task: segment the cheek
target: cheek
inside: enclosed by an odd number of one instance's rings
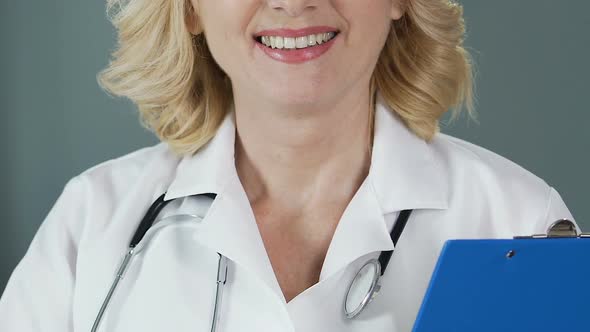
[[[209,27],[209,31],[206,33],[206,37],[207,43],[209,50],[213,57],[216,63],[220,66],[223,71],[227,73],[231,73],[232,63],[232,54],[235,52],[232,52],[233,47],[230,39],[226,32],[226,30],[214,23],[212,27]]]
[[[249,19],[246,15],[249,11],[245,7],[246,1],[242,2],[233,0],[212,0],[206,2],[210,3],[204,12],[206,16],[203,21],[205,26],[205,34],[208,46],[215,60],[224,71],[231,77],[231,73],[237,69],[240,65],[240,55],[244,55],[243,51],[249,47],[251,42],[246,33]]]
[[[366,0],[362,1],[356,0],[335,0],[338,5],[337,9],[342,17],[346,22],[347,29],[349,30],[351,39],[358,43],[359,41],[366,46],[370,46],[375,43],[384,42],[389,32],[389,28],[392,20],[391,14],[394,2],[400,0]]]
[[[391,8],[391,0],[377,0],[375,1],[357,2],[349,8],[349,15],[346,16],[349,25],[350,37],[349,46],[354,47],[354,53],[360,56],[363,54],[367,57],[373,58],[379,55],[389,34],[392,21],[390,14]]]
[[[390,14],[392,7],[392,0],[381,0],[377,1],[372,1],[362,2],[362,7],[360,2],[356,3],[351,21],[356,24],[356,30],[362,33],[366,36],[382,36],[389,32],[389,27],[392,20]]]

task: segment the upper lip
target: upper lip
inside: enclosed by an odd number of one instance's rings
[[[254,39],[263,36],[273,36],[288,37],[292,38],[308,36],[308,35],[324,33],[331,32],[338,32],[338,29],[333,27],[327,26],[313,26],[300,29],[290,29],[286,28],[272,29],[267,29],[259,31],[254,34]]]

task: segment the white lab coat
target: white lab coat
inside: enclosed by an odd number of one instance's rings
[[[133,263],[115,295],[101,325],[101,331],[170,331],[181,332],[208,331],[212,312],[218,252],[230,258],[229,273],[221,306],[219,331],[322,331],[369,331],[410,332],[444,240],[454,238],[503,238],[544,232],[553,221],[560,218],[573,218],[557,192],[544,181],[512,162],[483,148],[444,134],[438,134],[430,144],[418,138],[379,99],[376,110],[374,146],[369,174],[347,207],[337,227],[322,268],[319,282],[286,304],[265,249],[250,206],[234,166],[235,121],[230,112],[212,141],[193,156],[178,158],[163,144],[143,149],[92,168],[71,180],[36,234],[26,254],[14,271],[0,302],[0,331],[49,331],[54,332],[89,331],[137,225],[151,203],[165,191],[167,200],[204,193],[216,193],[217,197],[202,222],[190,228],[171,228],[159,234]],[[381,292],[362,314],[351,320],[344,318],[342,306],[346,289],[360,266],[383,250],[394,249],[388,233],[401,209],[414,209],[383,278]],[[166,209],[169,213],[179,205],[178,200]]]

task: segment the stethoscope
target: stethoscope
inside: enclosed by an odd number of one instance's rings
[[[188,214],[173,215],[159,220],[156,226],[152,227],[157,217],[164,207],[174,200],[164,201],[165,194],[162,194],[147,210],[131,240],[122,262],[117,271],[116,275],[99,311],[92,327],[91,332],[97,331],[108,306],[117,287],[122,279],[134,256],[140,252],[149,240],[158,230],[171,225],[187,225],[194,224],[196,220],[200,220],[199,216]],[[394,250],[390,251],[382,251],[377,259],[370,259],[361,267],[348,287],[343,307],[344,314],[347,318],[351,319],[360,314],[375,297],[381,288],[380,280],[386,269]],[[216,332],[219,320],[219,308],[221,304],[223,289],[227,279],[228,258],[217,252],[219,257],[217,267],[216,292],[210,332]],[[401,210],[390,234],[395,248],[412,211],[413,210]],[[215,200],[216,194],[203,194]]]

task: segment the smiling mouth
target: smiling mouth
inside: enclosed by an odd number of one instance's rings
[[[327,32],[298,37],[267,36],[262,36],[254,37],[255,41],[271,49],[278,49],[288,51],[294,51],[294,50],[310,48],[321,45],[328,42],[338,36],[339,31],[330,31],[332,32]]]

